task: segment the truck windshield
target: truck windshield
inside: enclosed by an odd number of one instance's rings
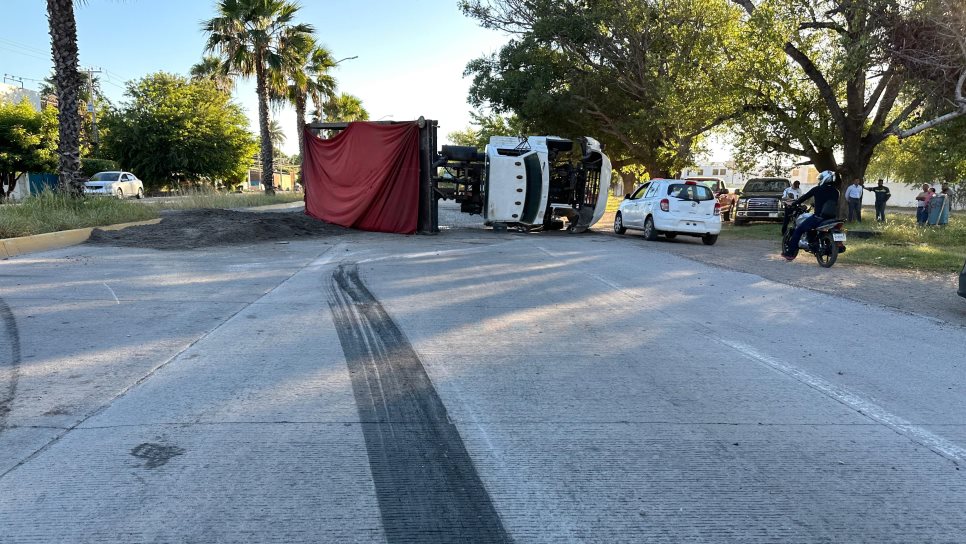
[[[712,192],[709,188],[703,185],[671,184],[668,188],[668,195],[682,200],[701,201],[715,200]]]
[[[744,192],[747,193],[754,193],[758,192],[765,193],[782,193],[790,184],[785,180],[752,180],[745,185]]]

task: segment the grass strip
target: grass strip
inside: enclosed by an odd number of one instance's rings
[[[173,198],[153,201],[149,204],[157,208],[177,210],[192,209],[226,209],[254,207],[303,201],[303,193],[281,192],[274,195],[267,195],[263,193],[228,194],[208,191],[192,191],[177,195]]]
[[[102,226],[153,219],[159,216],[158,210],[141,204],[135,201],[127,201],[103,197],[92,198],[88,197],[72,198],[63,193],[47,191],[15,203],[7,203],[0,205],[0,238],[11,238],[81,228]]]
[[[905,269],[954,273],[960,270],[966,257],[966,213],[956,213],[951,216],[949,224],[944,226],[923,226],[916,223],[914,215],[894,214],[883,223],[870,222],[846,224],[850,235],[847,253],[840,258],[849,262]],[[781,240],[780,224],[755,224],[739,227],[726,223],[722,230],[722,239],[750,239]]]

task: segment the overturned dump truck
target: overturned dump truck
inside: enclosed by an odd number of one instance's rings
[[[464,213],[482,214],[485,225],[498,229],[512,228],[520,230],[560,230],[566,225],[569,232],[583,232],[596,223],[604,213],[612,174],[611,162],[595,139],[587,137],[574,140],[549,136],[513,137],[493,136],[482,154],[475,147],[443,146],[434,165],[438,174],[432,179],[436,198],[458,201]]]

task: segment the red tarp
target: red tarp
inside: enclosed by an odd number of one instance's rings
[[[384,125],[356,121],[330,139],[322,139],[312,134],[309,130],[305,130],[305,156],[303,160],[306,213],[312,217],[343,226],[372,231],[410,234],[417,230],[419,187],[419,130],[416,123]]]

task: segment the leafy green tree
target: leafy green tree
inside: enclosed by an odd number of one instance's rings
[[[470,62],[465,73],[474,77],[469,100],[475,106],[489,106],[499,113],[515,113],[531,131],[569,136],[593,135],[604,143],[620,168],[641,164],[652,177],[671,175],[691,163],[705,133],[736,115],[743,104],[729,92],[738,71],[729,52],[742,46],[739,31],[741,11],[723,0],[602,0],[590,3],[579,0],[463,0],[463,12],[479,20],[483,26],[511,33],[515,37],[497,54]]]
[[[285,67],[298,63],[301,55],[314,41],[312,34],[315,30],[311,25],[295,23],[294,19],[299,9],[298,4],[285,0],[218,0],[216,7],[218,15],[202,24],[204,31],[208,37],[205,51],[217,51],[227,69],[246,77],[255,76],[258,102],[261,172],[274,172],[272,144],[269,127],[269,105],[272,83],[283,77]],[[266,193],[273,194],[274,188],[272,183],[264,183]]]
[[[142,179],[149,188],[157,189],[169,184],[194,180],[231,183],[244,177],[251,157],[256,153],[256,141],[248,130],[248,120],[240,106],[232,102],[230,96],[220,91],[212,81],[192,81],[180,76],[164,73],[157,73],[127,84],[126,96],[130,100],[103,120],[109,131],[104,143],[111,156]]]
[[[480,150],[484,149],[488,143],[491,136],[513,136],[522,135],[526,132],[519,118],[514,115],[505,116],[500,114],[494,113],[487,115],[477,112],[471,112],[471,126],[459,131],[449,132],[448,137],[455,145],[472,146]]]
[[[47,9],[58,104],[58,117],[59,139],[57,154],[58,162],[59,183],[64,190],[76,196],[83,195],[83,184],[79,175],[80,165],[80,147],[81,117],[78,110],[79,93],[83,84],[79,69],[76,23],[74,15],[74,0],[47,0]]]
[[[958,204],[966,206],[966,118],[959,118],[920,134],[901,141],[895,138],[889,139],[878,146],[868,171],[871,177],[888,178],[914,187],[924,183],[946,183],[953,187]]]
[[[51,171],[57,167],[56,151],[58,138],[57,133],[56,111],[50,106],[38,112],[26,99],[18,104],[0,102],[0,184],[5,185],[7,190],[0,189],[0,196],[5,199],[14,191],[19,176],[24,173]]]
[[[740,80],[750,114],[737,123],[737,146],[804,157],[820,170],[837,170],[843,174],[843,186],[852,179],[864,177],[878,146],[893,136],[908,137],[966,113],[963,87],[966,82],[966,26],[961,0],[926,0],[918,3],[889,0],[731,0],[745,10],[747,49],[735,50],[747,72]]]

